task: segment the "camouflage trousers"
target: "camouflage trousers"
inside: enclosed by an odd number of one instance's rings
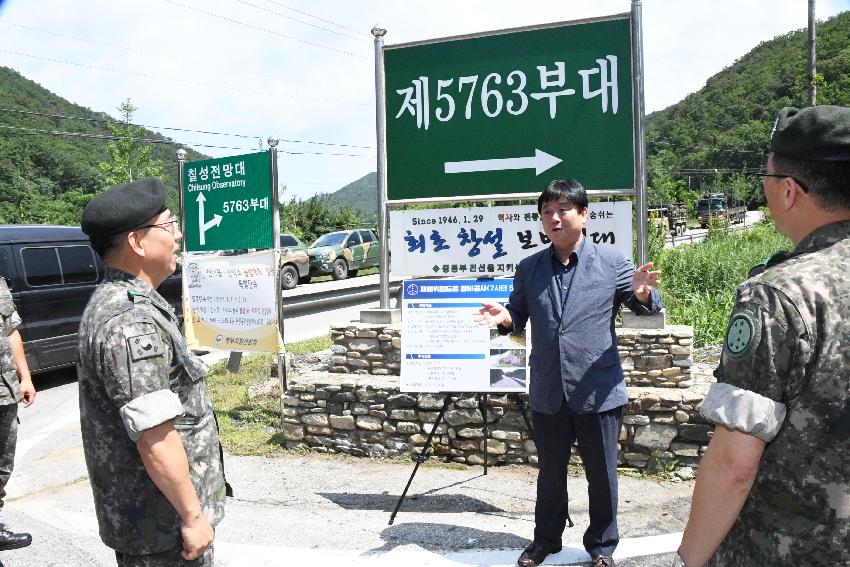
[[[0,508],[3,508],[3,500],[6,494],[5,489],[11,475],[13,469],[17,439],[18,419],[17,415],[18,407],[17,402],[12,404],[0,405]]]
[[[194,560],[190,561],[182,559],[180,548],[163,552],[145,555],[135,555],[127,554],[116,551],[117,567],[213,567],[213,548],[211,545],[201,556]]]

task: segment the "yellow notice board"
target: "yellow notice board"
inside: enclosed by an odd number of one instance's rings
[[[183,290],[183,303],[186,340],[191,349],[201,347],[244,352],[285,352],[279,330],[276,298],[280,295],[275,286],[276,257],[274,251],[264,251],[238,256],[216,256],[184,255]]]

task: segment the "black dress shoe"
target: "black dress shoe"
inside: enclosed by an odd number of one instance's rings
[[[535,567],[541,564],[549,554],[560,552],[562,548],[560,546],[556,547],[549,547],[532,542],[529,546],[527,546],[518,559],[517,564],[520,567]]]
[[[5,528],[5,526],[0,525],[0,550],[9,550],[22,548],[30,545],[32,541],[32,536],[28,533],[14,533]]]
[[[592,560],[592,567],[615,567],[615,562],[611,556],[594,556]]]

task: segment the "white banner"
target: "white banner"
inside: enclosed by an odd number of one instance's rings
[[[204,347],[235,351],[268,352],[283,352],[283,342],[280,337],[275,299],[281,292],[275,288],[276,255],[274,251],[264,251],[236,256],[213,256],[185,254],[183,261],[184,324],[187,343],[192,348]]]
[[[525,333],[518,335],[501,335],[494,329],[490,329],[475,322],[473,318],[485,300],[506,303],[513,288],[513,279],[470,280],[441,279],[437,280],[408,280],[403,282],[400,390],[404,392],[465,392],[474,393],[509,392],[528,392],[528,348]]]
[[[393,274],[416,276],[447,276],[512,275],[519,261],[548,245],[535,205],[390,211],[391,270]],[[630,200],[589,204],[590,215],[585,228],[586,235],[593,243],[614,245],[628,258],[632,258],[632,209]]]

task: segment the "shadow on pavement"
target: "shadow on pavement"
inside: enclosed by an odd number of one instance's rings
[[[452,494],[413,494],[406,497],[402,506],[400,512],[437,513],[454,513],[467,512],[486,513],[505,512],[501,509],[481,500],[464,495]],[[399,495],[386,493],[376,494],[336,493],[316,493],[347,510],[374,510],[390,512],[394,509],[399,499]]]
[[[512,533],[487,531],[469,527],[448,524],[416,522],[412,523],[403,523],[387,527],[380,533],[385,542],[383,546],[364,552],[364,556],[386,553],[399,546],[414,544],[426,550],[443,554],[448,551],[460,551],[486,549],[525,548],[531,541]],[[462,557],[453,557],[453,561],[463,561]],[[471,564],[478,564],[471,556]]]

